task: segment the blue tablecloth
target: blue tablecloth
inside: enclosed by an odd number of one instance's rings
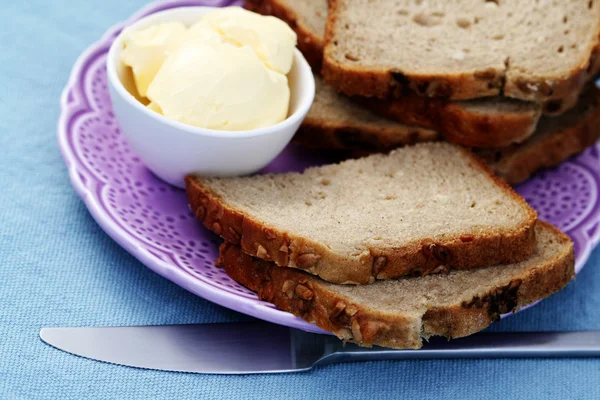
[[[76,57],[111,25],[126,18],[143,5],[143,0],[127,1],[118,0],[53,2],[39,0],[2,2],[0,34],[0,398],[16,399],[54,398],[67,399],[100,398],[122,399],[247,398],[330,398],[335,399],[391,397],[464,399],[499,398],[600,398],[600,359],[439,361],[363,363],[322,367],[308,373],[288,375],[238,376],[209,376],[141,370],[96,362],[60,352],[42,343],[38,337],[39,328],[46,326],[69,326],[192,323],[234,321],[248,318],[198,298],[150,271],[112,241],[95,223],[71,187],[57,147],[55,130],[59,109],[58,100]],[[493,330],[512,331],[600,329],[600,252],[596,251],[576,281],[565,290],[539,305],[497,324]]]

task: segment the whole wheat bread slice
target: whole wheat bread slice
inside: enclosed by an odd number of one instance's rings
[[[513,185],[523,182],[538,170],[543,168],[554,167],[570,157],[581,152],[600,139],[600,90],[594,86],[583,94],[576,108],[556,118],[542,118],[534,135],[523,143],[500,149],[480,149],[475,152],[486,161],[493,171],[509,183]]]
[[[418,144],[396,150],[387,155],[377,154],[364,158],[308,169],[302,173],[271,174],[234,178],[206,178],[190,176],[186,178],[187,194],[191,208],[206,227],[234,244],[239,244],[247,253],[283,266],[299,268],[335,283],[366,283],[411,274],[428,274],[443,265],[457,270],[524,260],[535,250],[534,226],[538,215],[510,187],[496,177],[469,151],[447,143],[436,142]]]
[[[540,221],[536,229],[537,253],[527,260],[520,263],[433,275],[376,282],[372,285],[347,286],[331,284],[298,270],[278,267],[273,263],[252,257],[242,252],[239,246],[226,243],[222,245],[218,262],[232,279],[258,293],[259,297],[336,335],[340,338],[366,346],[376,345],[395,348],[419,348],[422,344],[422,338],[427,339],[432,336],[461,337],[480,331],[498,319],[500,314],[507,313],[548,296],[564,287],[574,275],[574,258],[573,245],[568,237],[550,225]]]
[[[316,89],[314,101],[300,128],[294,137],[294,141],[308,147],[365,151],[375,151],[390,150],[402,146],[421,142],[438,140],[441,136],[433,130],[416,126],[408,126],[377,115],[348,98],[335,92],[332,88],[325,84],[319,76],[315,76]]]
[[[384,100],[360,98],[353,99],[375,113],[405,125],[425,128],[441,132],[448,141],[470,147],[503,147],[523,141],[533,133],[542,112],[542,104],[538,103],[508,99],[500,96],[489,99],[454,102],[441,99],[434,99],[411,94],[406,94],[395,100]],[[292,2],[284,0],[251,0],[246,2],[246,7],[260,13],[273,15],[286,21],[298,34],[298,46],[315,70],[320,70],[322,53],[322,47],[327,10],[327,1],[300,0]],[[349,133],[340,133],[339,139],[328,140],[332,135],[319,136],[319,128],[324,119],[309,120],[299,138],[304,144],[320,146],[344,147],[344,139],[348,138],[354,149],[362,143],[367,144],[369,150],[376,146],[378,137],[353,130]],[[348,105],[348,98],[340,95],[339,104],[335,104],[334,92],[317,81],[317,100],[320,92],[325,93],[331,105],[340,110]],[[387,140],[382,140],[383,144],[393,144],[386,135]],[[316,103],[313,108],[320,107]],[[333,133],[330,128],[327,133]]]
[[[392,97],[407,90],[428,96],[459,100],[499,95],[540,102],[553,101],[553,108],[566,108],[574,104],[585,83],[600,67],[600,2],[579,0],[549,1],[492,0],[422,1],[402,0],[391,3],[387,0],[330,0],[323,63],[324,78],[337,89],[349,95]]]

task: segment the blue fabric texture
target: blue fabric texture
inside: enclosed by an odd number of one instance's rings
[[[0,26],[0,250],[0,399],[74,399],[95,398],[118,399],[185,399],[189,398],[232,399],[238,398],[331,399],[392,398],[469,399],[493,398],[600,399],[600,359],[410,361],[350,364],[321,367],[307,373],[287,375],[233,376],[210,376],[142,370],[106,364],[72,356],[45,345],[38,337],[39,328],[46,326],[87,326],[221,322],[245,320],[249,318],[198,298],[147,269],[110,239],[94,222],[72,188],[57,147],[55,130],[59,109],[59,96],[77,56],[110,26],[125,19],[144,4],[142,0],[63,1],[2,1],[3,22]],[[496,324],[492,329],[498,331],[543,331],[600,329],[600,252],[596,251],[576,281],[563,291],[533,308]]]

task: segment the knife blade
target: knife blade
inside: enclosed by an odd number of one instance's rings
[[[49,345],[66,352],[94,360],[133,367],[169,371],[215,374],[244,374],[297,372],[310,370],[312,366],[355,361],[466,358],[566,357],[600,357],[600,331],[503,333],[483,333],[449,341],[435,337],[418,350],[395,350],[380,348],[364,348],[351,344],[344,344],[334,336],[315,334],[264,322],[116,327],[79,327],[41,328],[40,338]]]

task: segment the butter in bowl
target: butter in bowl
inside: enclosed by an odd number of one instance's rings
[[[248,174],[260,170],[276,157],[290,141],[312,104],[315,88],[314,78],[307,62],[295,47],[296,35],[284,22],[272,17],[266,17],[238,8],[182,7],[150,15],[140,20],[122,32],[113,43],[108,55],[107,68],[109,87],[113,108],[121,129],[129,143],[145,164],[160,178],[176,186],[184,187],[183,177],[190,173],[212,176],[227,176]]]

